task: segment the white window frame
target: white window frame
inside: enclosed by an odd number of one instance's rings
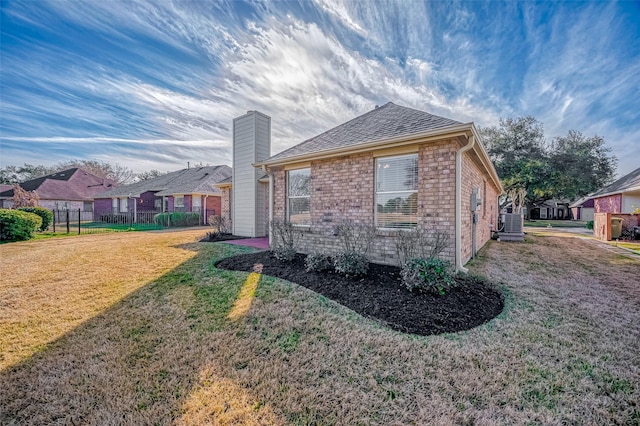
[[[410,154],[398,155],[379,157],[375,158],[374,171],[374,224],[377,229],[398,231],[401,230],[412,230],[417,228],[417,220],[415,226],[399,227],[392,227],[380,226],[378,223],[378,194],[409,194],[416,193],[416,199],[417,197],[419,188],[419,177],[416,183],[416,188],[412,190],[392,191],[378,191],[378,163],[384,161],[391,159],[414,158],[419,162],[419,158],[418,153],[412,153]]]
[[[120,204],[119,209],[119,213],[127,213],[128,211],[128,198],[126,197],[119,199]]]
[[[309,178],[311,178],[311,167],[306,167],[304,168],[295,169],[287,170],[286,173],[286,220],[291,222],[290,217],[290,199],[302,199],[307,198],[309,201],[309,210],[311,206],[311,184],[309,184],[309,194],[304,196],[291,196],[289,193],[290,188],[289,184],[290,180],[290,172],[298,172],[308,170],[309,174]],[[311,216],[309,211],[309,224],[293,223],[291,225],[302,227],[311,227]]]
[[[191,198],[191,211],[200,213],[202,208],[202,197],[199,195],[192,195]]]
[[[177,206],[177,208],[184,208],[184,195],[174,195],[174,210]],[[178,200],[180,200],[180,203],[178,203]]]

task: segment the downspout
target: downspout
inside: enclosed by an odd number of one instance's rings
[[[205,194],[204,199],[204,207],[203,205],[204,217],[203,224],[208,224],[207,206],[207,202],[209,194]]]
[[[269,246],[271,247],[272,243],[272,239],[271,224],[273,221],[273,194],[274,188],[273,177],[272,173],[267,171],[267,168],[264,164],[262,167],[263,172],[269,176],[269,217],[268,230]]]
[[[471,149],[475,143],[475,138],[473,134],[468,139],[468,144],[459,149],[456,154],[456,179],[455,210],[456,214],[455,219],[455,259],[456,271],[467,273],[468,269],[463,266],[462,261],[462,245],[461,247],[462,236],[462,158],[463,154]]]

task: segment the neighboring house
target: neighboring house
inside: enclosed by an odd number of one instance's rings
[[[640,226],[640,167],[591,195],[594,201],[594,237],[604,240],[609,240],[627,237],[634,234]]]
[[[570,219],[570,208],[568,200],[560,199],[551,199],[543,202],[532,207],[529,213],[529,218],[534,220],[543,219],[541,220],[550,219],[557,220]]]
[[[590,195],[581,198],[570,204],[569,207],[571,210],[572,220],[589,222],[594,220],[594,199]]]
[[[35,191],[39,198],[39,206],[54,210],[80,210],[84,212],[93,212],[93,196],[108,189],[116,187],[116,183],[112,180],[98,177],[80,168],[72,168],[23,182],[18,185],[27,191]],[[5,208],[12,206],[13,186],[0,193],[0,201]]]
[[[128,213],[193,212],[200,213],[203,223],[207,223],[209,216],[221,214],[221,190],[214,185],[231,176],[231,167],[224,165],[183,169],[153,178],[118,187],[95,196],[95,213],[96,221],[101,215],[110,214]]]
[[[299,249],[307,253],[314,252],[335,253],[338,249],[338,238],[335,233],[336,226],[347,221],[378,227],[378,236],[369,253],[372,260],[381,263],[396,263],[395,236],[404,229],[420,229],[445,233],[451,237],[451,245],[444,253],[461,271],[473,253],[488,241],[497,223],[498,197],[504,190],[473,123],[463,123],[391,103],[389,103],[270,157],[270,117],[252,110],[233,121],[233,180],[220,185],[223,191],[223,215],[228,213],[233,222],[233,234],[253,237],[267,235],[269,219],[294,222],[304,232]],[[477,213],[474,225],[472,206],[472,192],[477,202],[473,209]]]

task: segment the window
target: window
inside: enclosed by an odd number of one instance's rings
[[[162,209],[162,200],[161,198],[158,198],[154,199],[154,210],[157,211],[161,211]]]
[[[418,154],[380,158],[376,159],[376,226],[384,228],[415,228],[417,223],[418,167]]]
[[[180,208],[184,207],[184,196],[182,195],[177,195],[175,196],[174,197],[174,207]]]
[[[194,212],[200,212],[201,210],[201,196],[197,195],[193,195],[192,198],[192,207],[191,211]]]
[[[92,212],[93,210],[93,202],[91,201],[87,201],[83,202],[83,211],[86,212]]]
[[[112,198],[112,211],[114,214],[117,213],[118,209],[118,199],[116,198]]]
[[[290,222],[297,225],[310,225],[311,221],[310,214],[310,196],[311,192],[310,175],[310,168],[293,170],[287,172],[287,217]]]
[[[126,198],[120,198],[120,211],[121,213],[125,213],[129,210],[127,210],[128,206],[128,199]]]

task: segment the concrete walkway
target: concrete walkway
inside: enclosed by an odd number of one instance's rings
[[[258,249],[265,250],[269,249],[269,237],[262,237],[260,238],[250,238],[224,241],[225,243],[238,245],[256,248]]]

